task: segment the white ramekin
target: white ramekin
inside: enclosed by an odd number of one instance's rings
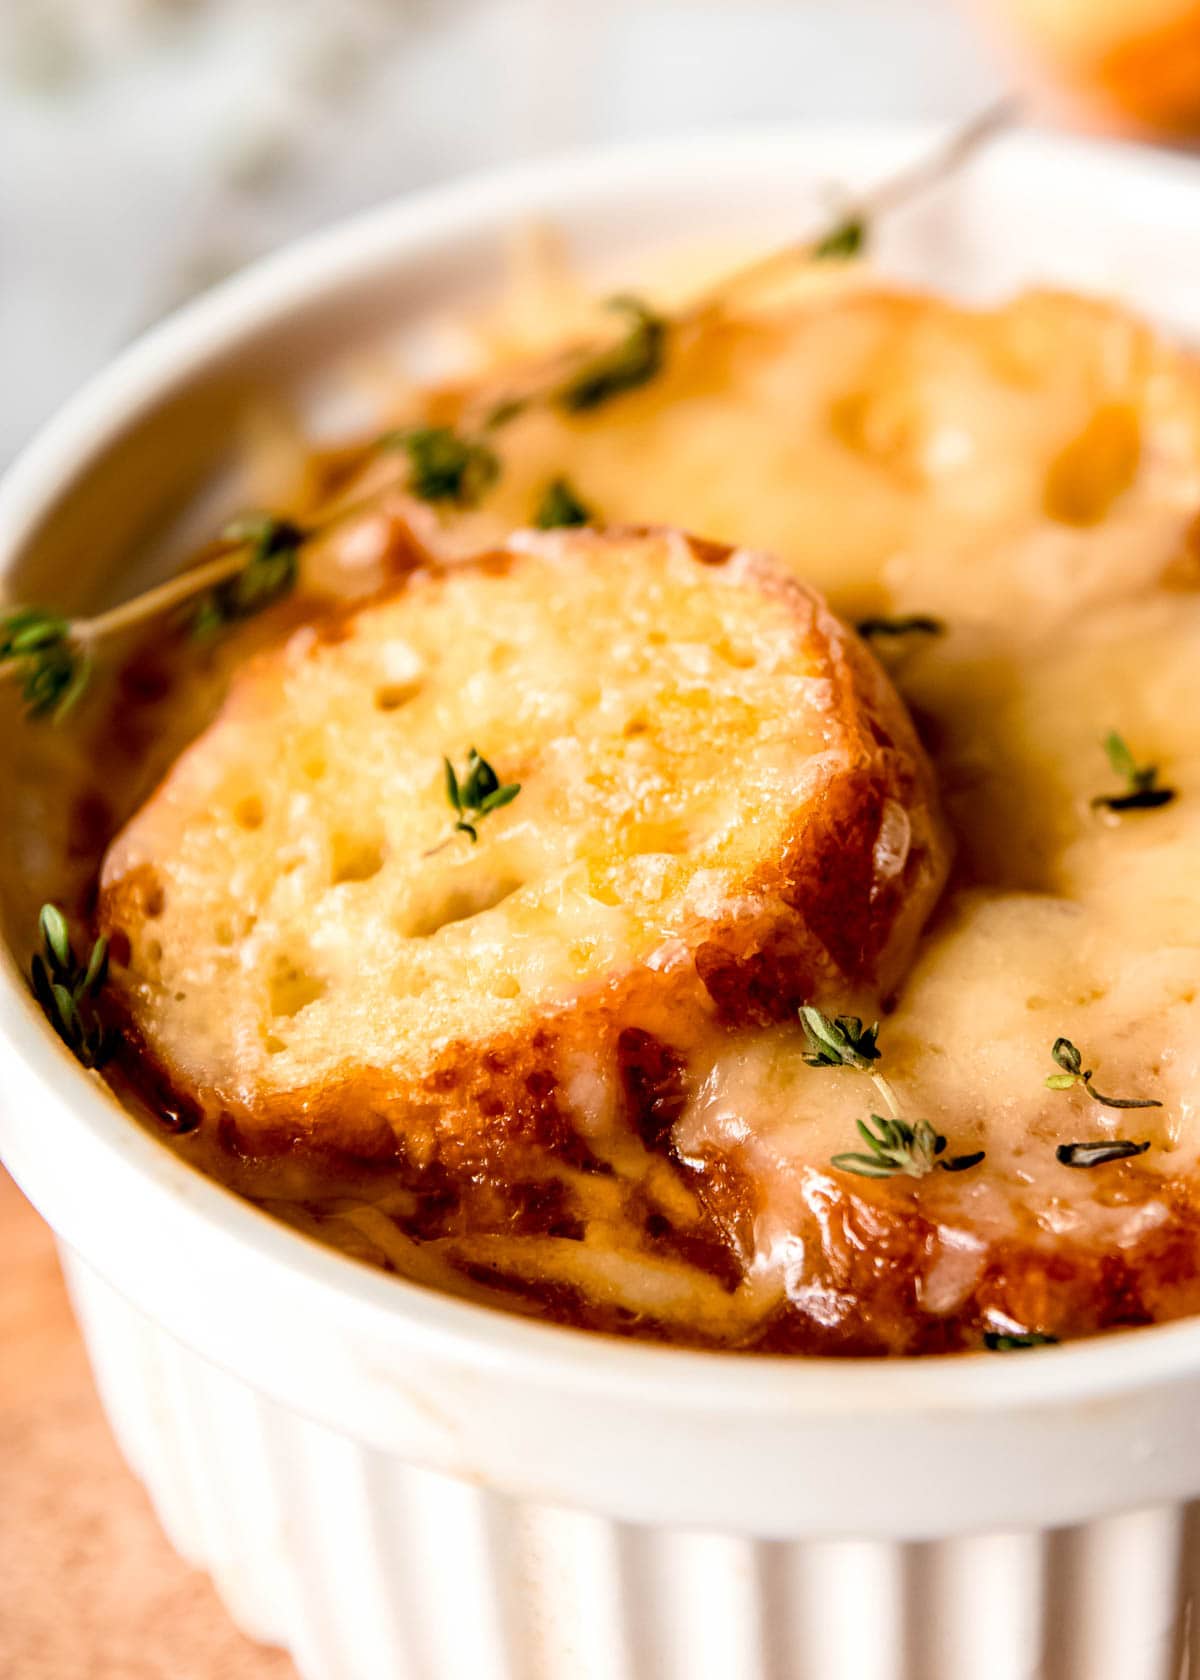
[[[317,1247],[201,1178],[130,1121],[56,1041],[26,990],[20,966],[32,929],[20,927],[0,973],[0,1138],[9,1168],[56,1230],[108,1415],[176,1547],[209,1570],[242,1627],[291,1649],[306,1680],[1099,1680],[1176,1680],[1200,1659],[1191,1606],[1200,1554],[1200,1323],[1183,1323],[1030,1354],[872,1363],[723,1358],[590,1338],[427,1294]],[[512,172],[382,210],[260,266],[158,329],[86,390],[30,449],[0,490],[0,556],[11,595],[73,604],[121,589],[180,504],[212,479],[243,403],[267,388],[305,389],[341,353],[494,284],[509,230],[531,214],[556,217],[584,262],[602,269],[655,242],[806,230],[829,182],[863,182],[891,168],[927,138],[911,131],[853,130],[673,142]],[[986,292],[1041,278],[1120,289],[1167,320],[1200,323],[1200,180],[1194,165],[1027,137],[1004,142],[959,181],[888,227],[882,255],[892,271]]]

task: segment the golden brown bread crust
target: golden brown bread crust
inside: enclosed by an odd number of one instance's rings
[[[1200,1207],[1194,1182],[1162,1174],[1135,1159],[1109,1167],[1108,1189],[1115,1199],[1162,1204],[1162,1217],[1135,1240],[1115,1249],[1096,1237],[1039,1233],[1031,1219],[1002,1238],[980,1243],[977,1275],[949,1310],[933,1310],[923,1285],[947,1222],[961,1230],[962,1214],[950,1205],[954,1193],[946,1182],[871,1184],[814,1168],[806,1173],[807,1216],[797,1224],[796,1237],[807,1240],[814,1258],[804,1291],[780,1306],[769,1322],[756,1326],[749,1346],[760,1352],[892,1357],[980,1348],[985,1333],[1037,1332],[1059,1341],[1178,1318],[1200,1311]],[[710,1195],[725,1218],[753,1218],[754,1199],[743,1176],[727,1177],[723,1194],[711,1180]]]
[[[422,1064],[397,1069],[359,1063],[350,1044],[333,1077],[283,1089],[261,1089],[249,1101],[230,1087],[206,1086],[177,1066],[148,1001],[151,993],[139,962],[170,859],[148,860],[128,838],[139,833],[140,816],[111,848],[102,877],[98,922],[114,943],[114,990],[147,1067],[157,1065],[156,1084],[220,1125],[225,1140],[251,1152],[278,1150],[300,1140],[360,1157],[393,1158],[399,1143],[406,1159],[419,1167],[435,1162],[511,1180],[523,1151],[588,1154],[587,1133],[627,1124],[628,1110],[614,1120],[611,1092],[620,1086],[623,1034],[644,1033],[682,1063],[722,1024],[786,1020],[804,999],[875,995],[896,983],[944,877],[949,855],[930,772],[903,707],[870,654],[815,596],[761,558],[685,538],[692,560],[729,573],[736,588],[757,590],[784,609],[800,661],[812,669],[825,703],[826,750],[805,783],[803,801],[779,825],[780,840],[709,910],[693,910],[649,959],[593,976],[547,1005],[526,1011],[514,1028],[441,1043]],[[673,534],[625,530],[605,536],[585,532],[571,539],[583,557],[620,543],[677,543]],[[581,1107],[576,1080],[581,1070],[607,1091],[608,1116]],[[524,562],[511,554],[487,556],[475,564],[493,578]],[[240,705],[236,683],[226,712]]]

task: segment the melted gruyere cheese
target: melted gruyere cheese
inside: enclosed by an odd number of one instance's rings
[[[532,408],[498,434],[505,469],[477,511],[440,510],[425,525],[457,552],[481,547],[533,518],[547,480],[562,472],[598,521],[657,520],[776,554],[849,616],[876,612],[926,612],[963,624],[994,625],[1018,612],[1023,632],[1108,600],[1123,600],[1157,579],[1179,546],[1181,525],[1200,507],[1200,392],[1193,363],[1115,307],[1037,291],[994,311],[971,311],[928,297],[852,289],[787,307],[718,317],[680,332],[657,379],[594,411],[571,415],[552,405]],[[438,411],[441,418],[467,418],[484,405],[472,390]]]
[[[1195,365],[1116,309],[1042,293],[982,315],[923,298],[853,293],[789,311],[713,322],[679,344],[662,377],[596,416],[540,411],[514,424],[499,485],[479,512],[440,525],[449,547],[527,514],[551,469],[604,517],[667,516],[720,536],[733,530],[775,550],[846,613],[932,614],[947,632],[881,642],[930,749],[959,851],[956,874],[910,974],[888,1005],[879,1043],[906,1114],[930,1118],[954,1152],[985,1150],[985,1164],[969,1173],[867,1183],[830,1168],[832,1156],[859,1146],[854,1122],[882,1105],[864,1075],[807,1066],[800,1034],[786,1027],[717,1041],[690,1069],[689,1096],[672,1141],[702,1181],[718,1161],[738,1174],[739,1195],[710,1198],[746,1271],[771,1301],[788,1303],[828,1348],[933,1345],[956,1324],[1071,1332],[1195,1307],[1190,1191],[1200,1156],[1200,722],[1188,694],[1200,643],[1200,379]],[[1162,809],[1115,815],[1091,801],[1122,788],[1101,746],[1115,729],[1179,796]],[[1045,1085],[1058,1036],[1078,1044],[1101,1092],[1158,1100],[1160,1109],[1118,1110]],[[1152,1145],[1135,1163],[1072,1170],[1055,1157],[1058,1144],[1125,1137]],[[1058,1296],[1045,1278],[1058,1257],[1065,1275]],[[1111,1288],[1097,1277],[1103,1265],[1126,1268]],[[873,1282],[855,1256],[875,1245]]]
[[[583,416],[535,405],[494,436],[503,470],[477,508],[431,507],[395,490],[308,553],[309,580],[386,575],[391,550],[415,532],[449,559],[491,546],[531,519],[547,483],[563,476],[600,521],[671,522],[715,539],[769,550],[843,614],[933,615],[945,632],[877,641],[933,761],[958,853],[952,877],[907,974],[887,996],[820,997],[827,1011],[880,1012],[881,1064],[907,1117],[929,1119],[955,1155],[984,1150],[984,1161],[963,1173],[867,1180],[833,1167],[832,1157],[860,1146],[855,1123],[882,1106],[866,1074],[808,1065],[798,1026],[725,1024],[672,1060],[669,1021],[619,1062],[577,1044],[552,1073],[580,1153],[555,1153],[471,1183],[302,1154],[258,1161],[225,1149],[218,1128],[178,1145],[303,1230],[435,1287],[597,1328],[733,1347],[863,1353],[979,1347],[985,1331],[1073,1335],[1200,1310],[1200,718],[1189,696],[1200,643],[1200,374],[1191,359],[1112,306],[1038,293],[982,314],[927,298],[853,289],[774,309],[707,317],[673,337],[657,378]],[[1159,809],[1116,814],[1092,801],[1124,790],[1101,745],[1113,729],[1177,796]],[[1120,1110],[1045,1084],[1059,1036],[1077,1044],[1100,1092],[1162,1105]],[[466,424],[505,391],[501,378],[432,395],[417,419]],[[1058,1145],[1117,1138],[1150,1143],[1144,1155],[1088,1170],[1062,1165]],[[196,691],[185,682],[153,720],[163,739],[195,728]],[[371,459],[338,496],[395,481],[395,463]]]

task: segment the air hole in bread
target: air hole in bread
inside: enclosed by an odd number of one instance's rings
[[[375,691],[374,702],[376,708],[382,712],[390,712],[400,709],[418,694],[422,684],[414,681],[399,681],[381,684]]]
[[[521,989],[520,982],[513,974],[500,974],[493,976],[489,984],[489,989],[493,996],[505,999],[513,999],[520,995]]]
[[[631,820],[622,826],[622,840],[629,853],[641,856],[682,855],[688,853],[698,844],[700,837],[692,823],[680,821],[667,816],[660,819]]]
[[[435,886],[420,905],[413,906],[402,930],[408,938],[426,938],[453,924],[467,920],[495,908],[519,889],[523,883],[513,876],[498,875],[467,881],[449,881],[439,888]]]
[[[229,917],[220,917],[213,926],[214,938],[218,946],[229,949],[236,945],[239,939],[248,937],[256,925],[257,917],[252,913],[247,913],[242,917],[240,930]]]
[[[714,652],[724,662],[736,670],[749,670],[755,668],[758,662],[757,656],[752,649],[736,645],[725,637],[714,643]]]
[[[335,834],[332,839],[331,885],[337,885],[370,880],[379,873],[384,864],[385,850],[383,843],[378,837],[357,835]]]
[[[269,1005],[271,1016],[290,1018],[321,998],[327,989],[325,981],[315,974],[301,961],[286,953],[280,953],[276,957],[268,982]]]
[[[323,779],[327,772],[328,767],[326,759],[322,755],[314,754],[302,762],[302,771],[305,777],[314,782]]]
[[[233,815],[238,826],[247,831],[254,831],[262,826],[265,816],[265,812],[262,800],[256,793],[244,797],[235,804]]]
[[[156,881],[146,890],[143,902],[143,909],[145,916],[149,919],[156,919],[162,916],[165,908],[165,894],[160,883]]]

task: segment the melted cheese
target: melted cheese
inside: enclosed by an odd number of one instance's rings
[[[1200,646],[1200,383],[1195,366],[1116,308],[1038,293],[982,315],[924,298],[852,291],[762,313],[715,318],[676,337],[657,379],[586,416],[535,407],[498,435],[504,472],[479,509],[431,509],[400,494],[310,555],[313,577],[381,567],[405,523],[452,557],[490,545],[530,519],[547,481],[562,474],[603,520],[670,521],[711,537],[771,550],[845,615],[932,613],[947,633],[878,643],[931,751],[958,849],[956,870],[909,973],[890,997],[823,997],[826,1008],[883,1008],[882,1063],[908,1117],[929,1119],[955,1153],[985,1149],[985,1163],[961,1174],[867,1182],[832,1168],[831,1157],[858,1145],[854,1122],[882,1105],[866,1075],[807,1066],[795,1027],[720,1030],[691,1054],[667,1141],[680,1168],[621,1133],[622,1085],[609,1058],[576,1042],[555,1070],[572,1123],[607,1171],[543,1164],[577,1219],[567,1236],[546,1216],[525,1236],[521,1209],[475,1187],[449,1227],[411,1237],[420,1191],[216,1160],[212,1166],[308,1230],[442,1286],[614,1328],[743,1345],[804,1345],[846,1351],[970,1344],[983,1325],[1074,1331],[1197,1308],[1200,1259],[1193,1216],[1200,1151],[1200,719],[1190,695]],[[1122,789],[1100,746],[1111,728],[1178,793],[1165,808],[1116,816],[1091,801]],[[1158,1100],[1160,1109],[1117,1110],[1045,1085],[1057,1036],[1074,1040],[1102,1093]],[[1055,1160],[1057,1144],[1122,1136],[1152,1145],[1136,1162],[1075,1171]],[[502,380],[432,396],[424,418],[464,418],[504,392]],[[741,1282],[720,1284],[684,1245],[714,1231],[737,1259]],[[877,835],[874,880],[904,867],[910,837],[898,811]],[[427,655],[409,645],[376,651],[398,693],[421,681]],[[646,807],[640,897],[652,900],[664,814]],[[728,896],[728,882],[700,868],[687,888],[694,913],[712,917]],[[567,1288],[570,1297],[512,1295],[503,1279]],[[788,1308],[805,1333],[781,1344],[775,1329]],[[670,1224],[674,1249],[647,1235],[650,1217]],[[351,1192],[368,1213],[349,1222],[337,1198]],[[703,728],[702,710],[663,724]],[[689,681],[705,682],[703,647]],[[376,461],[357,488],[381,479]]]

